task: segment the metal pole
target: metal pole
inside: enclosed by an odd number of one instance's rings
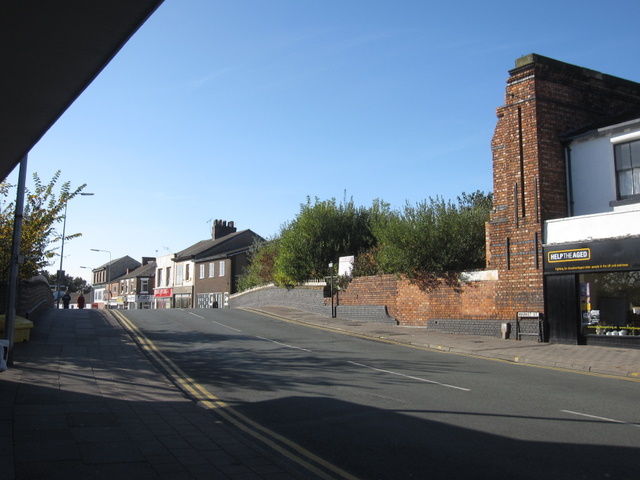
[[[9,343],[8,359],[7,363],[9,366],[13,365],[13,360],[12,356],[14,336],[14,330],[16,311],[17,288],[19,264],[21,263],[20,250],[24,209],[24,199],[26,187],[27,155],[22,158],[20,165],[17,189],[16,206],[14,221],[13,237],[11,257],[8,284],[6,316],[5,317],[5,337]]]
[[[63,267],[64,247],[66,232],[66,228],[67,210],[68,200],[65,200],[65,208],[63,224],[63,228],[61,248],[60,259],[60,265],[57,277],[57,286],[56,290],[58,295],[57,296],[57,300],[56,305],[59,310],[60,298],[61,294],[60,290],[61,284],[61,278],[63,274]]]

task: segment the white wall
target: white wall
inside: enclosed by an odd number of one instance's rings
[[[616,199],[616,188],[615,169],[613,153],[613,146],[610,141],[610,136],[602,136],[571,143],[571,174],[573,197],[573,215],[585,215],[609,212],[614,211],[608,203]]]

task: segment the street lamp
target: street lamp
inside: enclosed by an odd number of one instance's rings
[[[63,273],[64,246],[66,233],[66,228],[67,210],[68,200],[69,199],[65,200],[65,205],[63,225],[62,241],[61,246],[60,261],[60,265],[57,277],[57,291],[58,293],[56,306],[59,308],[60,298],[60,294],[61,280]],[[93,193],[82,193],[81,191],[80,196],[93,196]]]
[[[334,304],[333,290],[334,278],[334,268],[333,270],[334,265],[331,261],[328,265],[331,271],[331,282],[330,286],[331,302],[331,314],[332,318],[336,318],[336,314]]]
[[[110,278],[110,266],[112,258],[111,253],[111,252],[107,250],[97,249],[91,249],[91,251],[100,252],[104,252],[109,254],[109,262],[107,265],[107,279],[105,291],[109,290],[109,298],[105,299],[105,303],[107,307],[108,305],[107,300],[110,300],[111,296],[110,285],[109,286]]]

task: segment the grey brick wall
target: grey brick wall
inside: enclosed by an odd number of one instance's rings
[[[287,307],[327,316],[331,316],[331,305],[325,305],[322,289],[299,287],[289,289],[270,286],[264,288],[232,295],[229,299],[229,307],[234,308],[269,306],[278,306]],[[385,305],[338,305],[336,309],[336,315],[342,318],[379,323],[397,324],[396,320],[389,316]]]

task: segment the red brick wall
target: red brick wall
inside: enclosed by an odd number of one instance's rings
[[[338,299],[339,305],[386,305],[389,315],[396,319],[402,325],[425,326],[429,319],[460,319],[489,320],[496,319],[495,303],[497,282],[491,280],[462,283],[456,287],[450,286],[445,283],[426,291],[406,279],[400,279],[394,275],[380,275],[382,276],[357,277],[349,285],[346,290],[339,293]]]

